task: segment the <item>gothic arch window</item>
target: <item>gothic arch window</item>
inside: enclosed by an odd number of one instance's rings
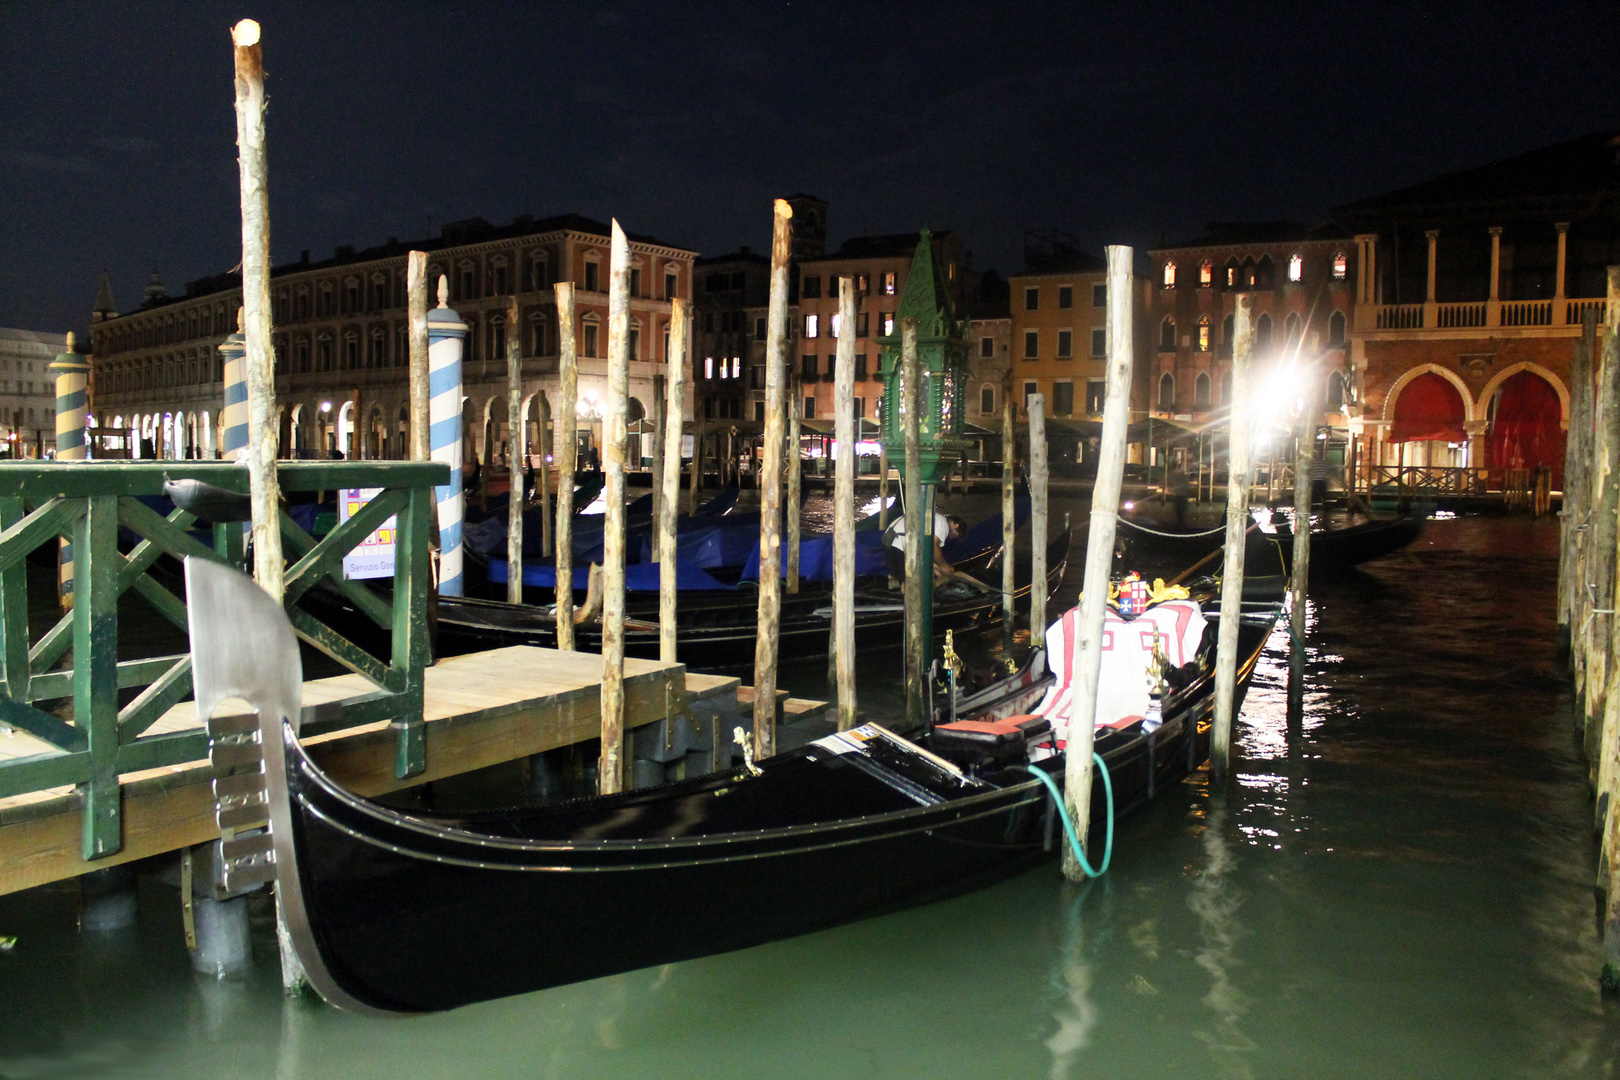
[[[1221,333],[1221,342],[1224,347],[1223,352],[1230,353],[1234,336],[1234,315],[1229,313],[1223,318]]]
[[[1344,313],[1336,310],[1331,316],[1329,322],[1329,344],[1335,346],[1341,346],[1345,343],[1346,327],[1346,321]]]
[[[1197,329],[1197,347],[1200,352],[1209,352],[1211,345],[1211,327],[1209,317],[1205,315],[1200,317]]]
[[[1210,396],[1211,382],[1208,374],[1200,372],[1195,380],[1194,411],[1207,411],[1210,406]]]
[[[1332,275],[1335,280],[1344,280],[1347,275],[1347,254],[1342,250],[1335,252],[1332,262]]]
[[[1214,268],[1212,260],[1206,258],[1201,263],[1199,269],[1199,285],[1206,288],[1211,286],[1213,282]]]
[[[1338,372],[1332,372],[1328,375],[1326,387],[1326,403],[1329,408],[1335,411],[1341,410],[1345,402],[1345,386],[1342,374]]]
[[[1297,283],[1301,282],[1303,277],[1303,257],[1298,253],[1294,253],[1290,255],[1288,266],[1288,279],[1290,282]]]
[[[1159,347],[1160,351],[1173,351],[1176,347],[1176,326],[1173,318],[1167,317],[1161,322]]]
[[[1239,269],[1239,289],[1251,289],[1256,287],[1258,278],[1256,263],[1252,256],[1244,259]]]
[[[1274,272],[1273,261],[1269,255],[1263,255],[1256,265],[1256,271],[1255,284],[1257,288],[1266,289],[1274,287]]]
[[[1297,313],[1290,312],[1285,320],[1284,335],[1284,343],[1286,349],[1297,349],[1300,343],[1301,322]]]
[[[1262,313],[1258,318],[1255,325],[1254,347],[1256,351],[1262,351],[1271,347],[1273,334],[1272,320],[1269,313]]]
[[[1171,373],[1167,372],[1160,377],[1159,384],[1158,406],[1161,411],[1173,412],[1175,407],[1175,379]]]
[[[1162,283],[1164,288],[1174,288],[1176,284],[1176,265],[1173,260],[1166,260],[1163,268]]]

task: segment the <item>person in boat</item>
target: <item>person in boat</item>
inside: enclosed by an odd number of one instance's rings
[[[1190,478],[1179,464],[1172,467],[1167,480],[1167,485],[1171,499],[1177,529],[1185,530],[1187,526],[1187,510],[1192,488]]]
[[[940,513],[936,511],[934,515],[933,532],[934,536],[933,568],[936,584],[953,579],[954,569],[943,557],[943,544],[946,539],[959,537],[965,529],[965,523],[962,517]],[[889,528],[889,542],[885,550],[886,559],[891,576],[900,581],[904,581],[906,546],[905,519],[902,514]]]

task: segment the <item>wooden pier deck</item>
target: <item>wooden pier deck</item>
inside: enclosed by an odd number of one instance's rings
[[[425,670],[426,771],[402,780],[394,772],[396,738],[386,721],[308,737],[313,756],[340,784],[369,797],[595,738],[599,731],[600,655],[518,646],[445,659]],[[207,759],[122,776],[123,844],[118,853],[86,863],[81,856],[81,796],[72,786],[0,799],[0,895],[217,839]],[[710,699],[736,704],[740,679],[686,674],[683,666],[630,658],[625,661],[626,731],[662,720],[688,704]],[[304,682],[304,722],[319,725],[348,699],[371,693],[375,687],[361,675],[349,674]],[[21,732],[0,736],[0,760],[52,752],[51,745]],[[152,727],[153,734],[199,728],[193,701],[174,706]]]

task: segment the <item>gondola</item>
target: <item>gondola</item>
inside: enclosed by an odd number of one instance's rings
[[[1403,549],[1421,536],[1427,522],[1422,514],[1408,514],[1397,518],[1372,520],[1348,526],[1312,529],[1311,536],[1311,570],[1318,573],[1340,573]],[[1120,517],[1120,535],[1132,557],[1143,559],[1157,558],[1178,562],[1199,558],[1222,545],[1225,526],[1191,532],[1181,532]],[[1249,530],[1250,545],[1280,541],[1284,569],[1291,572],[1292,552],[1292,528],[1281,522],[1271,533],[1256,525]]]
[[[1030,736],[993,755],[967,753],[948,728],[916,743],[873,723],[767,759],[698,778],[613,795],[447,816],[400,812],[339,788],[305,753],[296,733],[301,688],[297,641],[278,606],[244,577],[219,565],[189,558],[187,572],[197,706],[205,718],[227,697],[245,698],[256,710],[264,771],[229,777],[239,798],[266,799],[270,832],[224,854],[227,886],[274,879],[291,942],[313,988],[335,1006],[378,1015],[432,1011],[756,945],[971,891],[1051,857],[1057,836],[1053,801],[1031,768],[1062,784],[1064,758],[1038,724],[1025,725]],[[1206,752],[1214,679],[1207,636],[1189,677],[1165,692],[1155,729],[1144,723],[1099,729],[1095,748],[1113,777],[1113,804],[1129,809],[1195,767]],[[1238,645],[1243,689],[1278,609],[1244,619]],[[233,717],[210,722],[210,735],[237,760],[253,729]],[[1092,821],[1108,814],[1103,785],[1096,785]]]

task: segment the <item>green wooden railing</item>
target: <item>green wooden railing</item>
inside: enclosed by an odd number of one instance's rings
[[[246,468],[224,463],[158,461],[0,464],[0,721],[53,745],[55,751],[0,761],[0,798],[74,784],[82,794],[84,859],[109,855],[121,847],[120,774],[205,759],[208,747],[202,729],[146,734],[153,724],[191,692],[190,654],[118,659],[118,598],[131,589],[161,617],[187,631],[185,600],[160,577],[178,585],[177,566],[155,578],[150,572],[161,557],[195,555],[245,566],[242,524],[215,525],[212,547],[193,534],[194,514],[178,509],[164,517],[136,497],[162,494],[164,479],[194,478],[243,494],[249,489]],[[309,713],[303,726],[309,735],[387,719],[397,735],[396,774],[405,778],[424,769],[423,672],[428,660],[429,525],[435,485],[449,482],[447,466],[432,463],[290,462],[279,465],[280,486],[285,495],[354,488],[384,489],[354,515],[318,541],[282,513],[286,609],[299,638],[376,685],[376,690]],[[72,543],[74,607],[34,641],[29,634],[27,558],[46,546],[54,564],[59,536]],[[298,602],[325,579],[368,619],[392,636],[386,662],[308,612]],[[392,602],[343,575],[342,558],[395,514],[397,527]],[[136,541],[121,552],[120,526]],[[141,689],[120,708],[119,690]]]

